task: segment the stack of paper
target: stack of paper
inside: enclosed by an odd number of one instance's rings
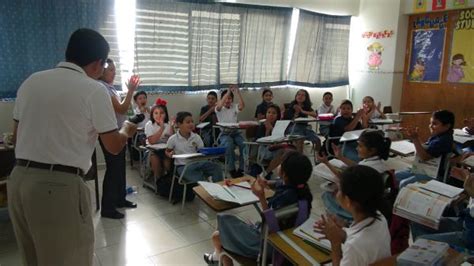
[[[440,219],[444,210],[453,200],[457,199],[462,190],[446,184],[433,180],[432,180],[424,184],[420,183],[409,184],[400,191],[394,204],[393,212],[397,215],[432,228],[437,229],[439,228]]]
[[[221,185],[214,183],[202,181],[197,182],[214,198],[220,200],[237,203],[241,205],[247,204],[255,202],[259,200],[253,193],[250,188],[250,184],[247,182],[243,182],[230,186],[231,187]]]
[[[407,140],[402,140],[400,141],[393,141],[391,144],[391,145],[390,149],[394,152],[401,155],[406,156],[410,154],[417,152],[413,143]]]
[[[323,234],[316,232],[315,233],[314,227],[313,227],[317,219],[313,218],[308,218],[305,222],[295,229],[294,228],[293,234],[320,247],[324,250],[330,252],[331,250],[331,244],[329,240],[325,239]]]
[[[401,254],[397,258],[397,265],[434,265],[438,265],[440,261],[446,253],[449,247],[448,243],[439,242],[431,240],[422,239],[418,239],[407,249]]]

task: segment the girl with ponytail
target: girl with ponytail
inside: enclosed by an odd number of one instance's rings
[[[279,172],[281,178],[276,181],[268,181],[264,179],[257,179],[252,186],[252,191],[259,199],[262,211],[265,217],[271,231],[277,231],[279,224],[274,215],[274,211],[283,207],[302,202],[297,221],[288,225],[291,227],[303,222],[308,218],[311,207],[311,203],[313,198],[307,183],[312,173],[312,165],[310,161],[306,156],[295,151],[288,151],[283,157]],[[218,231],[213,232],[212,241],[215,249],[213,253],[204,253],[204,261],[209,264],[217,262],[219,255],[223,248],[227,250],[245,257],[257,258],[260,250],[261,230],[260,223],[254,224],[248,223],[243,221],[234,215],[222,213],[217,216],[217,223]],[[275,192],[274,196],[267,201],[264,192],[264,188],[272,188]],[[230,258],[225,257],[222,265],[229,265],[231,262]]]
[[[390,256],[390,235],[386,219],[378,210],[383,200],[384,185],[380,173],[370,167],[361,165],[356,165],[348,168],[340,174],[340,181],[339,190],[337,193],[337,200],[342,207],[351,214],[354,219],[349,228],[343,229],[341,224],[336,217],[331,215],[323,216],[321,220],[315,223],[315,230],[324,234],[327,239],[331,242],[331,256],[333,265],[368,265],[380,259]]]
[[[363,165],[370,167],[374,169],[381,174],[382,174],[389,170],[384,161],[388,159],[390,149],[391,141],[389,138],[384,137],[384,132],[377,130],[365,130],[360,136],[357,142],[358,144],[357,148],[358,156],[363,160],[357,163],[343,156],[340,148],[333,144],[333,148],[336,158],[342,161],[348,166]],[[328,212],[336,215],[345,220],[352,220],[352,216],[337,203],[335,196],[335,192],[324,191],[322,195],[323,204],[327,208]],[[325,164],[336,176],[340,177],[340,172],[331,164],[329,162],[326,156],[317,155],[317,160]]]

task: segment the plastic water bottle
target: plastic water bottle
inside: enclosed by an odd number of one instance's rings
[[[126,189],[126,194],[134,194],[138,193],[138,187],[136,186],[128,186]]]

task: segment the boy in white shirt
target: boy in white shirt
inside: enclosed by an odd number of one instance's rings
[[[334,115],[338,114],[338,110],[332,105],[333,97],[332,93],[330,92],[325,92],[323,95],[323,103],[318,107],[317,112],[319,114],[325,114],[330,113]],[[326,136],[329,134],[329,125],[320,125],[319,127],[319,131],[321,135]]]
[[[337,194],[337,198],[341,206],[353,215],[354,220],[349,228],[344,228],[340,221],[336,217],[330,216],[326,217],[323,215],[322,220],[315,222],[315,229],[324,234],[327,239],[331,242],[331,249],[332,265],[338,266],[339,265],[368,265],[377,261],[383,258],[391,256],[390,244],[391,240],[387,222],[383,215],[378,211],[383,198],[384,186],[381,176],[377,171],[370,167],[361,165],[357,165],[348,168],[341,173],[340,189]]]
[[[232,129],[224,128],[219,137],[220,146],[226,147],[226,152],[227,168],[233,178],[243,176],[244,162],[244,156],[246,149],[244,142],[245,141],[239,129]],[[225,123],[237,123],[237,116],[240,111],[242,111],[245,106],[243,99],[240,93],[239,89],[236,85],[232,85],[229,90],[226,90],[221,93],[221,100],[216,104],[215,111],[217,116],[218,122]],[[239,170],[235,171],[235,151],[234,153],[235,146],[238,146],[240,154],[239,163]],[[238,105],[234,104],[233,101],[234,95],[238,96],[239,101]]]
[[[173,154],[184,154],[197,153],[199,149],[204,147],[204,144],[201,138],[198,134],[193,133],[194,127],[192,116],[189,112],[179,112],[176,117],[176,122],[178,127],[178,131],[168,139],[166,153],[168,157],[172,158]],[[195,162],[188,165],[184,178],[189,182],[195,182],[205,180],[211,175],[214,182],[223,180],[223,173],[220,164],[209,161],[198,161],[200,162]],[[174,162],[177,167],[177,172],[180,176],[185,166],[188,162],[184,159],[180,159],[176,158]]]

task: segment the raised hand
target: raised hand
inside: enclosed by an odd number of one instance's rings
[[[418,127],[412,128],[414,127],[409,127],[403,130],[403,132],[407,137],[408,138],[412,140],[418,139],[419,136],[418,131],[419,131]]]
[[[318,153],[316,153],[316,160],[322,163],[327,164],[329,163],[327,155],[324,153],[321,154],[321,155]]]
[[[260,199],[264,199],[265,197],[264,193],[264,189],[257,180],[254,181],[251,187],[252,192]]]
[[[134,92],[138,87],[140,83],[140,77],[137,75],[132,75],[128,81],[127,83],[126,81],[126,85],[128,89],[128,90]]]

